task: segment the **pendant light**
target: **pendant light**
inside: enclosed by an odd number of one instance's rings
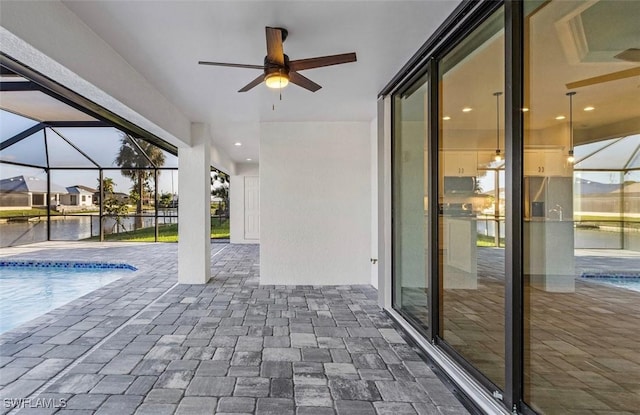
[[[569,133],[570,143],[567,160],[568,164],[573,164],[575,161],[574,153],[573,132],[573,113],[572,106],[573,102],[573,97],[577,92],[571,91],[566,94],[569,98],[570,109],[569,114],[569,128],[570,132]]]
[[[498,91],[493,93],[496,98],[496,150],[494,158],[494,162],[500,162],[503,158],[501,154],[500,145],[500,138],[499,134],[500,126],[499,116],[500,112],[499,102],[499,98],[503,93]]]

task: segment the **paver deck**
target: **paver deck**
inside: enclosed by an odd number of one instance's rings
[[[0,337],[0,413],[149,414],[186,414],[241,413],[282,415],[293,414],[464,414],[468,412],[410,345],[405,342],[376,303],[377,292],[372,286],[260,286],[258,246],[213,244],[212,280],[206,285],[177,285],[177,244],[60,244],[52,243],[0,250],[0,257],[55,259],[96,260],[110,259],[129,263],[139,268],[135,276],[122,278]],[[47,405],[64,403],[65,408],[42,408]],[[11,408],[13,403],[41,407]],[[23,398],[31,401],[10,401]]]

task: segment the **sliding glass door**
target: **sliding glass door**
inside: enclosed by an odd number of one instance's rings
[[[426,75],[414,81],[404,90],[396,95],[393,102],[395,116],[393,150],[393,205],[394,241],[393,245],[394,293],[394,306],[412,320],[420,329],[427,329],[429,325],[429,280],[428,265],[429,251],[427,229],[428,214],[427,181],[428,154],[427,149],[427,120],[428,84]]]
[[[463,2],[434,38],[416,56],[404,82],[401,77],[383,95],[392,94],[392,260],[393,308],[434,347],[424,346],[436,360],[482,402],[494,404],[499,400],[505,410],[529,414],[640,414],[640,171],[640,2],[615,0],[526,0],[499,3],[491,1]],[[460,368],[470,375],[459,379]]]

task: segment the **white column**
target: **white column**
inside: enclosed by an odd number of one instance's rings
[[[208,125],[200,123],[192,123],[191,128],[192,146],[178,149],[179,163],[179,222],[178,267],[178,282],[186,284],[204,284],[210,279],[211,273],[210,261],[211,257],[210,234],[210,195],[211,139]]]

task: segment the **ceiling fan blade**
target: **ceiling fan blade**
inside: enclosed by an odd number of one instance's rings
[[[566,88],[569,90],[586,86],[589,86],[601,83],[623,79],[640,75],[640,67],[639,67],[629,69],[585,79],[579,81],[571,82],[566,84]]]
[[[238,92],[246,92],[258,85],[264,81],[264,74],[262,74],[256,78],[248,84],[239,90]]]
[[[631,62],[640,62],[640,49],[636,48],[630,48],[614,56],[615,58],[626,61]]]
[[[283,46],[282,31],[278,28],[266,27],[267,58],[268,61],[280,65],[284,65],[284,57]]]
[[[349,53],[304,59],[290,61],[289,66],[291,70],[299,71],[302,70],[341,64],[358,61],[357,60],[355,51],[354,53]]]
[[[296,72],[290,70],[289,75],[289,81],[312,92],[316,92],[318,90],[322,88],[322,87],[309,79]]]
[[[203,61],[199,61],[198,64],[205,65],[217,66],[230,67],[240,68],[255,69],[259,69],[263,70],[265,66],[259,65],[251,65],[243,64],[227,63],[215,62]]]

